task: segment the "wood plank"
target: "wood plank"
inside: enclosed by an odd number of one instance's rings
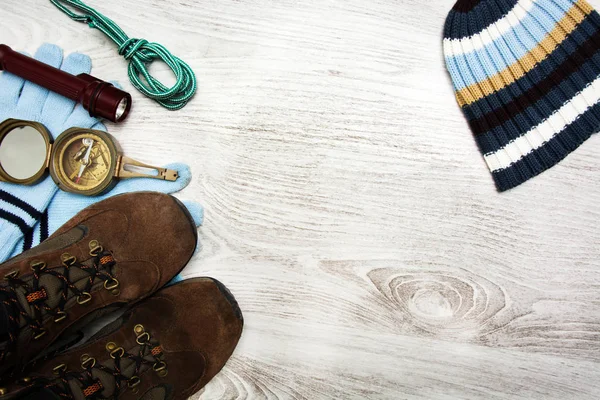
[[[389,399],[509,398],[594,399],[600,397],[600,184],[598,157],[600,140],[597,135],[554,168],[514,190],[499,195],[454,98],[443,62],[441,39],[444,20],[454,1],[425,2],[414,0],[341,1],[187,0],[182,2],[89,0],[90,4],[109,15],[130,34],[162,43],[193,66],[200,82],[198,94],[185,109],[171,113],[134,93],[134,111],[126,124],[109,127],[131,157],[162,163],[184,161],[192,167],[195,179],[178,197],[199,201],[206,207],[206,221],[200,232],[202,248],[185,271],[185,276],[209,275],[223,281],[238,298],[247,324],[241,343],[225,369],[195,398],[202,399]],[[64,17],[48,2],[19,2],[11,0],[3,3],[4,22],[0,41],[33,53],[42,42],[58,43],[68,53],[76,50],[91,55],[98,77],[118,80],[130,91],[125,62],[102,35]],[[164,67],[152,66],[160,77],[169,77]],[[589,0],[598,9],[600,0]]]

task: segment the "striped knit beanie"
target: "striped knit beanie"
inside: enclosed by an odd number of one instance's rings
[[[500,192],[519,185],[558,163],[600,128],[600,15],[584,0],[458,0],[446,20],[444,39],[444,48],[446,63],[454,85],[457,100],[467,119]]]

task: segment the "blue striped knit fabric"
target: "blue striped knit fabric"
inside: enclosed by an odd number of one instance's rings
[[[555,165],[600,129],[600,15],[584,0],[458,0],[446,20],[444,36],[444,49],[446,64],[454,85],[457,100],[467,119],[499,191],[504,191],[515,187]]]

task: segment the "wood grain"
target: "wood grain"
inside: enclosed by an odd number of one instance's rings
[[[429,399],[470,398],[597,399],[600,395],[600,184],[598,157],[600,138],[596,136],[554,168],[514,190],[499,195],[454,98],[443,62],[441,43],[443,23],[453,1],[383,0],[309,0],[305,1],[227,0],[144,1],[88,0],[120,24],[129,34],[160,42],[191,64],[199,76],[200,88],[192,103],[179,112],[167,112],[136,93],[134,112],[124,125],[108,126],[132,157],[166,163],[181,160],[192,166],[195,180],[179,196],[203,203],[207,218],[201,232],[202,249],[185,271],[186,276],[208,275],[222,280],[239,300],[247,322],[242,340],[229,364],[195,399]],[[57,43],[68,53],[76,50],[92,56],[95,75],[118,80],[133,93],[126,76],[126,63],[100,33],[68,20],[46,1],[28,2],[8,0],[3,2],[0,41],[31,52],[43,42]],[[169,78],[164,67],[153,66],[158,75]],[[597,8],[600,0],[589,0]]]

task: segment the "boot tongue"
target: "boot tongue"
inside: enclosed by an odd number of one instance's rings
[[[46,303],[49,308],[53,309],[57,307],[62,297],[64,282],[60,279],[50,274],[42,274],[39,280],[39,288],[44,290],[47,296]],[[69,278],[71,283],[80,290],[83,290],[89,279],[89,274],[82,270],[76,267],[71,267]],[[33,318],[34,310],[27,300],[28,293],[22,286],[15,290],[17,299],[22,309]],[[24,280],[28,285],[32,286],[33,275]],[[67,271],[65,268],[61,267],[54,270],[63,274]],[[82,264],[89,266],[93,265],[92,260],[88,260]],[[24,326],[25,321],[22,317],[20,321],[20,326]],[[43,315],[47,313],[45,309],[41,309]]]
[[[115,395],[116,386],[114,376],[110,373],[94,367],[92,374],[93,379],[100,383],[102,386],[102,396],[110,398]],[[119,371],[125,377],[130,378],[134,376],[136,368],[136,362],[128,358],[121,358]],[[86,398],[83,392],[86,388],[81,386],[80,382],[76,380],[70,380],[69,385],[73,396],[75,400],[85,400]],[[110,359],[102,363],[106,367],[114,370],[115,366],[114,360]],[[139,372],[139,378],[144,380],[144,375],[151,368],[145,365]],[[138,345],[129,351],[133,354],[138,354],[140,349]],[[144,358],[148,361],[152,361],[153,357],[148,353]],[[125,379],[121,384],[126,388],[128,384]]]
[[[93,369],[92,376],[95,381],[101,385],[102,389],[101,393],[105,397],[111,398],[113,396],[116,389],[114,376],[110,373],[97,369]],[[88,387],[82,387],[80,382],[76,380],[70,380],[69,385],[73,396],[75,400],[85,400],[84,390],[89,389]],[[133,374],[135,366],[135,362],[128,359],[121,359],[121,373],[127,377],[131,377]],[[104,363],[104,366],[110,368],[114,368],[114,362],[111,360]],[[127,387],[127,383],[126,381],[122,383]]]

